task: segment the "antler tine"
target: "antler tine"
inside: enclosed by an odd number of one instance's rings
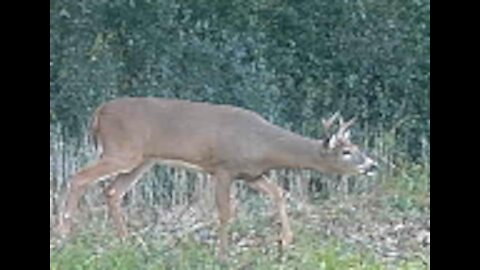
[[[342,117],[340,117],[340,121],[339,125],[340,125],[337,135],[338,134],[339,137],[342,137],[349,127],[355,122],[356,118],[356,117],[351,118],[349,121],[345,122],[344,122]]]
[[[322,123],[324,127],[324,132],[327,133],[328,133],[333,123],[340,115],[340,114],[337,110],[328,120],[322,119]]]

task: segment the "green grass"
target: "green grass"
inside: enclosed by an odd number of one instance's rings
[[[376,270],[385,269],[429,269],[419,261],[415,260],[408,261],[389,267],[368,251],[358,251],[335,239],[326,239],[307,230],[297,229],[296,241],[293,246],[281,253],[275,243],[251,247],[241,250],[236,249],[235,254],[230,254],[229,262],[226,266],[218,263],[214,255],[215,247],[196,242],[189,237],[185,237],[174,247],[166,247],[163,242],[158,239],[142,242],[138,241],[133,238],[123,243],[115,239],[99,239],[94,233],[84,234],[70,241],[61,250],[50,250],[50,270],[70,270],[117,269],[222,269],[319,269],[331,270],[354,269]]]
[[[184,236],[174,244],[163,236],[150,232],[139,233],[122,242],[115,237],[110,226],[97,226],[91,225],[82,227],[77,235],[66,241],[62,247],[50,247],[50,270],[137,269],[157,270],[166,269],[260,269],[345,270],[349,269],[360,270],[398,269],[403,270],[430,269],[423,261],[429,261],[429,249],[416,248],[415,236],[408,238],[397,238],[406,243],[413,243],[411,252],[407,250],[405,256],[393,261],[379,255],[371,245],[379,243],[378,237],[370,241],[366,233],[360,241],[352,242],[352,233],[363,233],[355,230],[340,230],[327,234],[327,228],[354,228],[364,224],[367,230],[376,226],[380,229],[391,221],[398,222],[402,220],[429,220],[429,169],[418,165],[408,165],[380,185],[376,191],[368,196],[357,198],[353,195],[337,203],[329,200],[315,206],[315,212],[307,215],[303,213],[290,213],[290,219],[295,236],[295,243],[286,250],[281,251],[273,239],[278,229],[267,216],[257,214],[266,210],[264,202],[256,201],[244,202],[243,210],[230,227],[231,244],[229,259],[226,265],[220,264],[216,259],[214,242],[199,241],[194,232]],[[241,247],[240,242],[246,239],[258,240],[246,247]],[[215,235],[214,229],[208,228],[210,235]],[[353,210],[345,206],[353,205],[358,208]],[[376,237],[383,234],[374,232],[370,234]],[[389,230],[400,235],[402,231]],[[407,222],[403,226],[411,226]]]
[[[388,196],[384,196],[384,198],[387,202],[392,210],[406,212],[410,211],[423,213],[425,209],[429,209],[429,182],[430,178],[428,168],[421,165],[416,164],[412,165],[404,165],[401,170],[386,183],[385,182],[383,192]]]

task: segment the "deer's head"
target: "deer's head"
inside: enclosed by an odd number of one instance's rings
[[[340,115],[337,112],[327,120],[321,119],[324,127],[325,136],[322,142],[323,150],[323,161],[329,171],[345,175],[351,175],[362,174],[371,175],[377,170],[377,163],[369,157],[355,144],[350,141],[350,134],[349,127],[355,122],[355,117],[345,123]],[[331,127],[337,118],[339,118],[339,127],[337,132],[331,134]]]

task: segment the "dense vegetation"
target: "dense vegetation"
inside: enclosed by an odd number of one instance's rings
[[[383,205],[378,215],[401,221],[389,223],[392,228],[412,219],[414,239],[427,230],[422,224],[428,221],[429,236],[430,76],[430,0],[393,0],[383,1],[361,0],[233,0],[229,1],[215,0],[86,0],[82,1],[50,0],[50,176],[51,226],[55,217],[61,192],[69,175],[95,156],[86,139],[89,118],[96,105],[119,96],[147,96],[170,97],[231,104],[254,110],[276,124],[306,136],[317,137],[321,134],[320,118],[339,110],[346,118],[357,116],[357,125],[353,127],[354,139],[381,161],[382,173],[375,179],[346,180],[347,191],[352,196],[378,196],[363,208],[370,214],[372,205]],[[250,249],[251,255],[238,251],[236,268],[242,268],[242,260],[252,264],[243,269],[294,267],[302,264],[317,270],[320,264],[325,269],[347,269],[351,263],[355,269],[383,269],[384,261],[377,258],[378,252],[363,241],[356,243],[360,250],[344,251],[344,239],[350,239],[351,233],[327,234],[323,239],[331,244],[313,240],[320,230],[299,229],[313,220],[299,217],[305,214],[303,208],[293,206],[307,204],[314,208],[339,195],[332,178],[311,172],[277,171],[272,177],[291,193],[290,212],[297,213],[297,233],[301,232],[295,250],[283,256],[284,263],[272,264],[278,254],[271,254],[272,250]],[[86,269],[108,268],[135,269],[147,257],[158,252],[152,260],[152,269],[195,268],[195,263],[209,265],[211,244],[202,249],[203,242],[187,238],[198,233],[184,233],[181,242],[187,258],[184,266],[179,264],[181,255],[170,250],[160,252],[164,238],[159,236],[148,243],[110,246],[107,239],[96,239],[99,235],[88,231],[61,251],[51,252],[51,269],[67,269],[69,265],[84,265]],[[208,178],[192,172],[159,167],[151,173],[126,198],[130,213],[145,222],[136,226],[141,229],[159,214],[159,208],[175,214],[181,207],[212,207],[211,201],[194,200],[195,195],[210,192]],[[83,203],[86,220],[98,227],[105,223],[100,195],[91,190]],[[409,269],[412,256],[429,257],[429,249],[406,249],[399,253],[407,261],[394,264]],[[241,220],[258,225],[254,230],[260,235],[266,234],[264,220],[249,220],[246,214]],[[249,207],[250,194],[239,185],[240,204]],[[384,224],[385,220],[372,218],[357,223]],[[169,231],[156,220],[156,227],[147,231]],[[248,229],[239,221],[240,231],[248,235]],[[324,221],[318,229],[325,229],[330,226]],[[197,224],[201,218],[192,218],[192,224]]]
[[[79,128],[84,127],[93,108],[102,102],[117,96],[152,96],[173,97],[233,104],[254,110],[277,123],[307,135],[317,135],[319,118],[338,110],[348,117],[357,116],[362,128],[371,132],[395,129],[399,148],[415,158],[421,156],[422,138],[429,138],[429,16],[430,6],[428,0],[386,1],[282,1],[278,0],[188,1],[169,0],[155,1],[116,0],[112,1],[73,1],[51,0],[50,69],[50,98],[51,124],[62,124],[69,137],[79,136]]]

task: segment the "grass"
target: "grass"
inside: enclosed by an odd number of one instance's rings
[[[123,242],[116,238],[110,224],[105,225],[105,214],[100,214],[101,218],[88,220],[89,224],[77,228],[78,232],[60,246],[51,245],[50,254],[50,270],[139,269],[260,269],[344,270],[351,269],[357,270],[397,269],[404,270],[429,269],[430,252],[429,235],[430,198],[429,191],[430,178],[428,168],[424,166],[404,164],[398,171],[369,192],[314,202],[308,211],[294,208],[290,202],[289,215],[296,241],[286,250],[280,250],[275,240],[278,228],[266,213],[271,205],[255,194],[245,197],[235,219],[230,228],[231,243],[228,264],[220,264],[215,258],[216,242],[215,227],[188,230],[197,223],[172,219],[172,224],[188,224],[183,227],[172,226],[171,233],[163,227],[134,232],[132,236]],[[418,237],[428,232],[428,244],[423,244],[423,240]],[[178,230],[188,232],[181,234],[176,234]],[[428,229],[423,225],[428,222]],[[187,212],[184,218],[191,214]]]
[[[373,254],[349,249],[345,244],[333,239],[320,239],[317,235],[304,231],[296,237],[296,243],[281,255],[275,245],[264,247],[259,246],[246,249],[230,256],[230,263],[226,266],[218,263],[214,256],[214,247],[207,245],[203,245],[188,238],[184,239],[174,248],[166,248],[162,242],[151,241],[147,243],[148,248],[133,240],[123,243],[116,241],[99,243],[95,241],[88,242],[88,234],[67,244],[63,249],[51,251],[50,258],[50,270],[57,270],[123,269],[300,269],[323,269],[327,270],[358,269],[372,270],[383,269],[429,269],[419,260],[411,260],[389,267],[383,262],[375,258]],[[97,237],[90,234],[92,239]]]
[[[429,201],[430,197],[429,192],[429,182],[430,178],[428,168],[424,166],[416,164],[413,165],[407,164],[402,167],[402,169],[383,186],[383,191],[385,194],[384,198],[387,200],[390,207],[401,212],[411,211],[415,212],[416,211],[423,212],[423,210],[428,209],[429,211]]]

